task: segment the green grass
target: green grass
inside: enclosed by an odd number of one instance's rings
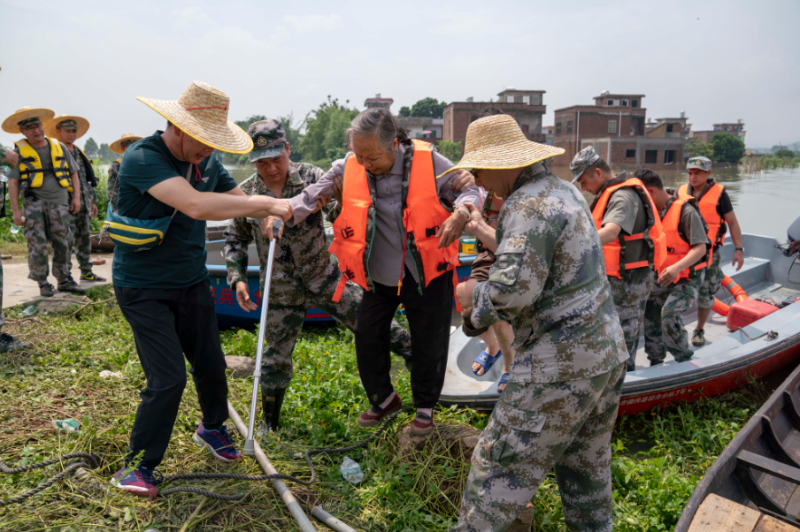
[[[23,321],[19,308],[7,310],[8,331],[35,343],[31,354],[0,355],[0,458],[10,465],[34,462],[77,451],[98,453],[104,458],[98,477],[106,480],[120,467],[138,402],[138,392],[146,386],[129,328],[113,301],[86,308],[75,318],[51,315]],[[621,419],[615,432],[613,465],[615,529],[623,531],[671,530],[699,478],[754,411],[764,394],[759,383],[744,387],[725,402],[711,400]],[[289,484],[307,511],[316,503],[360,531],[441,531],[454,524],[469,467],[444,443],[433,438],[425,450],[403,460],[398,457],[397,434],[410,419],[407,415],[366,448],[350,453],[367,475],[359,487],[344,482],[339,472],[342,455],[314,457],[320,480],[310,488]],[[19,505],[0,510],[4,530],[25,531],[144,530],[150,526],[160,531],[297,530],[295,524],[270,484],[212,480],[204,485],[222,493],[252,492],[253,499],[233,503],[207,500],[196,495],[180,494],[150,503],[116,491],[89,493],[78,483],[61,483]],[[279,472],[308,478],[306,464],[290,457],[309,448],[349,445],[371,434],[354,422],[367,404],[356,369],[352,334],[338,326],[307,327],[300,337],[294,354],[295,376],[283,408],[282,429],[261,444]],[[195,390],[188,384],[165,460],[159,469],[166,475],[190,471],[231,471],[261,475],[260,469],[250,457],[230,467],[216,464],[189,439],[200,419]],[[551,474],[536,496],[536,530],[565,531],[557,487]],[[0,477],[0,498],[8,498],[30,489],[59,470],[53,467],[45,471]],[[255,333],[232,329],[222,334],[225,354],[254,356]],[[468,410],[437,412],[437,422],[483,428],[488,417]],[[230,400],[246,420],[252,381],[230,379]],[[83,430],[72,436],[49,427],[50,420],[70,417],[81,420]],[[407,400],[411,397],[408,373],[399,370],[397,388]],[[104,369],[123,372],[124,380],[102,379],[97,375]],[[95,301],[109,297],[109,288],[95,288],[89,294]]]

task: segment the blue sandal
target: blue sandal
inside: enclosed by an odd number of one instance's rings
[[[500,385],[504,384],[508,385],[508,378],[510,377],[510,373],[503,373],[498,383],[498,391],[501,395],[505,390],[505,388],[502,390],[499,389]]]
[[[477,376],[484,376],[491,368],[498,359],[502,356],[502,352],[498,351],[497,355],[492,356],[484,350],[477,356],[474,362],[480,364],[484,369],[483,375],[478,375],[477,370],[473,369],[473,373]]]

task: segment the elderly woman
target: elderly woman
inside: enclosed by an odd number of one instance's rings
[[[345,158],[334,162],[330,171],[289,201],[295,212],[288,225],[296,224],[314,211],[319,199],[333,194],[338,181],[342,183],[343,193],[339,214],[334,224],[334,242],[330,250],[336,254],[343,275],[338,293],[348,279],[366,289],[357,316],[356,351],[360,376],[371,406],[357,419],[361,427],[373,426],[402,407],[402,401],[393,388],[390,378],[390,324],[398,305],[404,304],[412,338],[411,382],[414,406],[417,410],[411,429],[416,434],[425,435],[433,430],[433,408],[437,403],[444,379],[448,350],[458,239],[469,217],[465,204],[477,204],[480,194],[469,172],[457,171],[435,180],[454,165],[429,144],[411,139],[386,109],[367,109],[355,117],[347,133],[352,150]]]

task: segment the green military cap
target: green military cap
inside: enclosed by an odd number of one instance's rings
[[[283,153],[285,149],[287,141],[284,128],[278,119],[269,119],[253,123],[248,129],[248,133],[253,141],[253,149],[249,155],[249,161],[254,162],[266,158],[272,158],[277,157]]]
[[[687,170],[695,168],[706,172],[710,172],[712,168],[712,161],[706,157],[700,156],[696,156],[688,159],[687,164]]]
[[[570,164],[570,170],[572,171],[574,178],[572,182],[574,184],[579,179],[586,169],[594,164],[602,158],[597,154],[592,146],[588,146],[577,153]]]

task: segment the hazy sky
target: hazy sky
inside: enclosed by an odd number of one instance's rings
[[[192,80],[207,81],[231,96],[230,119],[237,120],[256,114],[274,116],[292,113],[299,120],[331,95],[362,110],[364,99],[378,93],[394,99],[393,112],[428,95],[444,101],[487,101],[506,87],[546,90],[547,124],[553,123],[553,110],[575,104],[589,104],[599,92],[644,93],[648,117],[678,116],[684,110],[696,130],[710,128],[714,122],[745,121],[748,147],[800,141],[800,1],[625,1],[587,2],[570,1],[414,2],[330,2],[168,1],[0,0],[0,121],[22,106],[51,108],[58,114],[81,114],[92,123],[87,137],[110,143],[126,131],[146,136],[163,127],[164,119],[135,99],[136,95],[175,100]],[[17,138],[0,131],[0,143],[7,146]]]

